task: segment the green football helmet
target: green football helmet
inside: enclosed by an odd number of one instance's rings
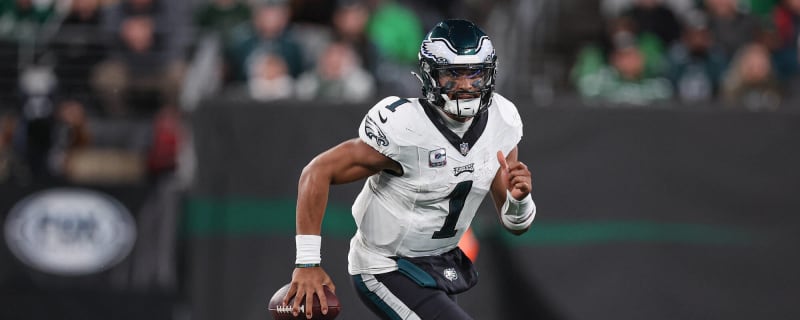
[[[419,53],[419,74],[414,73],[422,83],[422,91],[424,98],[434,105],[442,108],[444,112],[459,117],[473,117],[487,110],[491,103],[495,82],[497,58],[491,40],[480,28],[470,21],[462,20],[446,20],[437,24],[426,36],[421,45]]]

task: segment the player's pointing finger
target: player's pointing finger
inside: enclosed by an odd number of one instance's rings
[[[506,159],[502,151],[498,151],[497,154],[497,158],[499,163],[501,167],[504,171],[508,171],[508,165],[506,161]]]

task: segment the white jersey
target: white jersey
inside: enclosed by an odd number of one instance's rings
[[[517,109],[510,101],[495,93],[487,112],[474,118],[471,127],[461,138],[449,130],[433,107],[418,99],[386,98],[371,108],[359,127],[359,136],[363,141],[402,166],[403,173],[381,172],[369,177],[351,208],[358,230],[352,239],[348,257],[350,274],[377,274],[397,270],[396,262],[389,257],[412,257],[442,254],[456,247],[488,191],[499,167],[496,154],[500,150],[505,156],[518,144],[522,135],[522,125]]]

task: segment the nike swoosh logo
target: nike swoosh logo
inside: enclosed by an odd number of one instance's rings
[[[386,123],[388,119],[388,118],[383,117],[381,113],[380,112],[379,110],[378,114],[379,112],[379,118],[381,122],[382,123]]]

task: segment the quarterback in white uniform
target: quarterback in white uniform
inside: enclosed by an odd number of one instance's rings
[[[320,231],[330,185],[368,179],[351,208],[358,229],[351,241],[348,268],[357,292],[364,303],[382,319],[470,319],[454,300],[455,295],[470,288],[478,279],[473,265],[456,245],[470,224],[486,194],[491,192],[501,225],[516,235],[528,230],[535,214],[535,207],[530,194],[532,189],[530,171],[517,158],[517,145],[522,136],[522,122],[514,104],[494,91],[496,56],[489,37],[473,23],[463,20],[447,20],[438,24],[428,33],[420,48],[420,72],[416,75],[422,83],[423,98],[386,97],[369,110],[358,130],[359,137],[345,142],[318,155],[304,169],[299,181],[297,211],[297,258],[291,286],[285,301],[297,294],[292,311],[298,315],[301,297],[309,304],[315,293],[320,297],[323,314],[327,311],[323,284],[335,291],[335,285],[321,266]],[[306,316],[311,318],[311,308],[305,308]]]
[[[455,248],[463,233],[467,229],[484,197],[488,191],[500,165],[496,157],[497,150],[507,154],[512,151],[521,138],[522,126],[515,106],[496,92],[490,107],[475,128],[483,131],[475,142],[452,135],[450,141],[435,123],[441,116],[432,106],[426,108],[418,99],[386,98],[371,109],[362,122],[359,132],[361,140],[386,156],[398,162],[402,167],[402,175],[383,172],[370,176],[353,206],[353,213],[358,229],[351,242],[349,269],[350,274],[390,272],[398,269],[395,261],[386,257],[402,256],[411,257],[441,254]],[[390,111],[386,106],[399,105]],[[455,202],[464,203],[454,207]]]

